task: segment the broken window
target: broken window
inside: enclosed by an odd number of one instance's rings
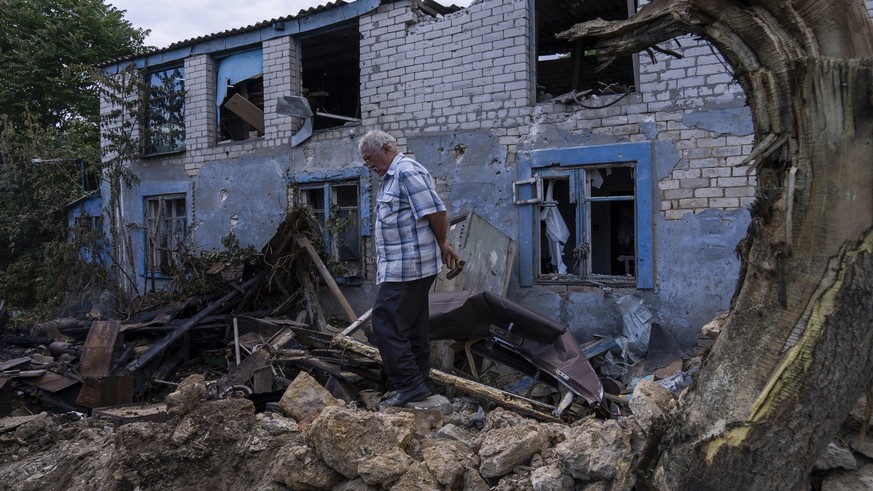
[[[545,198],[537,207],[539,214],[539,280],[576,279],[626,281],[633,282],[635,275],[635,198],[634,167],[628,163],[567,169],[542,175]]]
[[[519,160],[519,176],[527,178],[515,182],[513,191],[515,204],[520,205],[520,235],[531,239],[519,241],[520,281],[522,286],[554,282],[632,286],[639,288],[652,288],[654,284],[653,251],[652,169],[651,143],[642,142],[583,147],[534,150]]]
[[[151,155],[185,151],[185,124],[184,113],[185,103],[184,72],[182,67],[174,67],[163,70],[153,72],[146,74],[147,88],[147,102],[145,108],[145,116],[144,155]]]
[[[263,56],[261,48],[227,56],[217,60],[216,97],[219,141],[239,141],[263,136],[265,131],[264,110]]]
[[[334,277],[362,278],[361,204],[358,181],[344,181],[342,182],[310,182],[299,186],[297,196],[298,203],[310,207],[321,225],[325,249],[328,255],[327,265]]]
[[[187,234],[187,220],[185,198],[185,194],[172,194],[145,198],[146,220],[146,273],[151,274],[167,274],[171,273],[171,267]]]
[[[302,95],[307,98],[314,114],[313,129],[317,130],[340,126],[352,121],[357,123],[360,116],[360,37],[357,19],[346,23],[334,25],[328,31],[316,31],[312,34],[300,38],[302,75]]]
[[[595,40],[582,40],[571,43],[554,36],[578,23],[595,19],[616,20],[627,19],[636,9],[635,0],[608,0],[593,2],[574,0],[536,0],[537,103],[568,93],[592,91],[596,94],[625,93],[633,90],[635,83],[635,57],[631,55],[618,57],[600,71],[594,72],[604,60],[599,60],[593,51]]]

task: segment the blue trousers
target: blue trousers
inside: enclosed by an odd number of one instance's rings
[[[380,353],[387,377],[397,391],[403,391],[411,389],[422,383],[429,380],[430,366],[429,314],[428,293],[436,275],[405,282],[381,282],[373,309],[372,322],[376,345]]]

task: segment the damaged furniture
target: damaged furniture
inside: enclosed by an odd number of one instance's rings
[[[604,400],[603,387],[597,375],[567,327],[556,323],[505,298],[489,292],[463,292],[435,292],[430,295],[431,339],[474,340],[467,347],[467,351],[504,364],[533,377],[538,377],[561,391],[562,397],[554,412],[559,416],[571,404],[574,395],[581,397],[592,407],[599,408]],[[476,365],[471,359],[471,367]]]

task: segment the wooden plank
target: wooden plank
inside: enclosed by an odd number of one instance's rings
[[[173,302],[156,311],[152,312],[153,316],[149,319],[141,322],[136,322],[127,324],[123,324],[120,330],[123,331],[136,329],[149,326],[164,325],[175,317],[187,307],[190,301],[184,302]]]
[[[4,371],[24,363],[31,361],[31,357],[21,357],[9,360],[0,362],[0,372]]]
[[[357,319],[347,328],[340,333],[341,335],[348,336],[352,334],[362,327],[367,321],[369,321],[372,315],[373,309],[371,308],[361,316]]]
[[[324,313],[321,307],[318,296],[318,292],[309,275],[305,272],[298,273],[298,280],[302,286],[303,291],[304,303],[309,316],[311,325],[321,332],[326,332],[326,322]]]
[[[443,371],[451,371],[454,364],[454,357],[455,353],[451,346],[453,342],[449,340],[431,341],[431,355],[430,359],[432,368],[433,367]]]
[[[262,133],[265,133],[264,112],[244,97],[236,93],[223,105],[248,123]]]
[[[273,376],[272,367],[268,366],[263,366],[252,371],[252,383],[253,393],[257,394],[271,392],[272,390],[272,380]]]
[[[135,422],[165,422],[169,417],[166,410],[166,402],[160,402],[158,403],[146,403],[126,404],[107,407],[103,407],[93,408],[92,416],[96,418],[101,418],[108,419],[119,425]]]
[[[324,265],[310,241],[304,235],[298,234],[295,237],[296,242],[306,250],[321,276],[347,316],[349,321],[354,322],[358,317],[342,293],[326,266]]]
[[[89,332],[82,350],[81,363],[79,374],[83,377],[91,377],[98,378],[108,376],[112,369],[112,357],[121,323],[117,320],[110,321],[94,321]]]
[[[42,417],[41,413],[36,415],[12,416],[5,416],[0,419],[0,434],[11,431],[24,424]]]

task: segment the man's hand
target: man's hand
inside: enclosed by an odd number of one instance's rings
[[[448,268],[453,269],[459,266],[459,256],[448,242],[448,234],[449,226],[446,211],[434,213],[426,216],[430,226],[436,238],[440,249],[442,261]]]
[[[454,250],[452,246],[447,242],[440,244],[441,254],[443,262],[449,269],[453,269],[458,267],[459,260],[459,256]]]

